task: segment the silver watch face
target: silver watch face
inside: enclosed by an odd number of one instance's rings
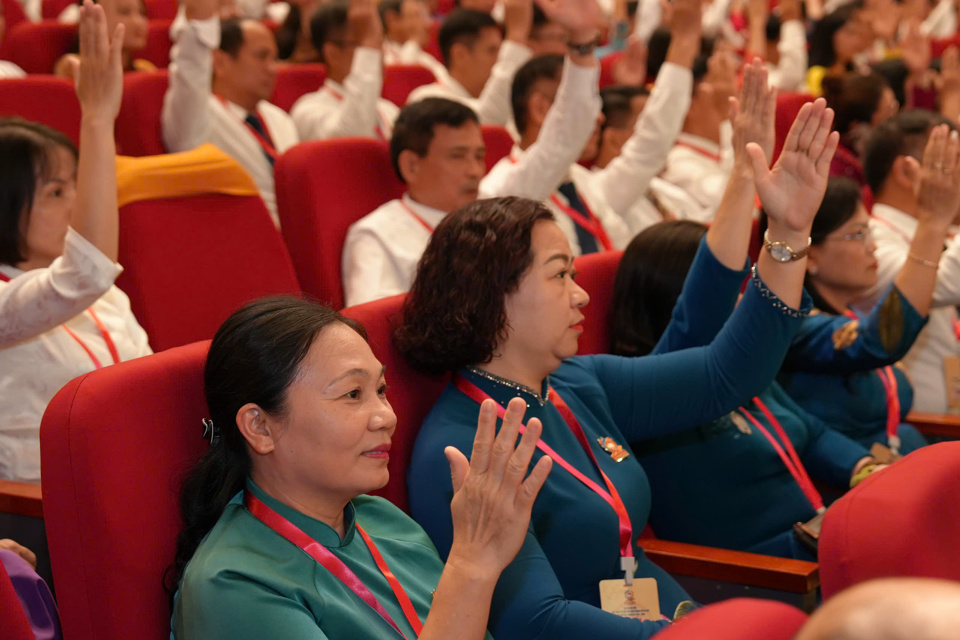
[[[793,256],[792,252],[786,244],[782,243],[772,243],[769,248],[770,253],[774,259],[780,262],[788,262],[792,260]]]

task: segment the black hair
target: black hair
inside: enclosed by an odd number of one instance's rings
[[[858,183],[848,178],[835,176],[829,178],[824,196],[813,223],[810,234],[812,247],[821,245],[831,233],[845,224],[855,215],[861,200],[861,192]],[[813,282],[808,271],[804,279],[804,287],[811,297],[814,305],[818,309],[837,315],[841,315],[842,311],[835,308],[822,297]]]
[[[691,221],[682,220],[662,222],[645,229],[633,239],[624,252],[617,271],[611,305],[611,353],[626,356],[643,356],[653,350],[669,323],[678,298],[701,241],[708,229],[705,225]]]
[[[809,66],[832,67],[836,62],[836,53],[834,45],[834,36],[842,27],[862,9],[862,0],[856,0],[851,3],[843,6],[828,14],[818,21],[813,27],[809,42]]]
[[[765,25],[765,37],[768,42],[775,42],[779,40],[781,33],[782,23],[778,15],[771,13],[770,14]]]
[[[399,166],[399,155],[405,150],[412,151],[422,158],[426,156],[437,125],[445,125],[456,129],[468,122],[473,122],[479,125],[479,118],[473,110],[459,102],[443,98],[431,97],[409,104],[403,108],[394,124],[389,147],[392,166],[399,179],[405,182]]]
[[[289,296],[274,296],[251,302],[232,314],[217,331],[210,346],[204,370],[204,388],[211,419],[219,432],[219,441],[211,445],[207,452],[185,479],[180,492],[180,509],[184,526],[178,538],[174,564],[167,571],[167,588],[172,593],[177,589],[185,568],[203,538],[214,526],[231,498],[243,489],[252,469],[246,442],[235,421],[241,407],[253,402],[270,415],[282,416],[286,410],[287,390],[296,378],[302,362],[319,333],[326,327],[338,322],[348,326],[367,339],[361,324],[317,303]]]
[[[902,58],[897,57],[881,60],[876,62],[871,65],[872,71],[884,79],[887,84],[893,91],[896,98],[900,104],[907,104],[906,91],[906,81],[910,72]]]
[[[282,60],[286,60],[290,58],[295,50],[301,28],[302,16],[299,6],[290,2],[288,12],[284,20],[275,32],[275,38],[277,46],[278,59]]]
[[[667,55],[672,38],[670,30],[665,27],[658,27],[653,33],[648,43],[647,68],[647,78],[656,78],[662,66],[666,60]],[[707,62],[712,54],[716,40],[708,37],[701,37],[700,51],[695,59],[692,69],[694,80],[694,86],[707,74]]]
[[[392,13],[399,15],[401,11],[403,0],[380,0],[378,7],[379,16],[380,16],[382,24],[385,30],[387,27],[387,16]]]
[[[922,109],[912,109],[903,111],[881,123],[871,133],[864,146],[863,157],[863,164],[865,180],[875,195],[879,194],[891,171],[895,160],[900,156],[908,155],[921,160],[928,135],[931,129],[940,124],[945,123],[956,129],[956,125],[952,124],[948,119],[934,112]]]
[[[563,56],[556,54],[548,54],[533,57],[517,70],[512,83],[511,100],[514,119],[518,131],[523,135],[528,123],[528,102],[537,83],[544,80],[553,81],[559,81],[562,75],[563,61]]]
[[[349,6],[347,0],[330,0],[319,5],[312,15],[310,22],[310,31],[312,44],[319,53],[320,61],[326,62],[323,51],[324,44],[329,41],[335,41],[342,38],[346,33]]]
[[[822,81],[823,96],[835,113],[834,128],[844,137],[856,123],[870,124],[873,117],[878,109],[887,84],[883,77],[875,73],[865,74],[853,72],[846,74],[827,74]]]
[[[219,49],[223,51],[232,57],[236,57],[244,43],[244,36],[242,26],[244,18],[231,18],[221,20],[221,33]],[[293,5],[291,5],[291,12],[293,9]]]
[[[17,118],[0,118],[0,263],[15,265],[26,260],[24,232],[32,209],[38,184],[47,179],[56,171],[54,152],[56,148],[66,148],[77,160],[78,152],[72,141],[60,132],[47,126]]]
[[[451,62],[450,53],[453,45],[459,43],[472,48],[484,29],[490,28],[501,29],[496,21],[487,13],[474,10],[458,8],[448,14],[441,26],[438,33],[438,42],[444,62],[448,68]]]
[[[646,88],[629,85],[614,85],[606,87],[600,91],[602,103],[602,112],[604,116],[603,129],[609,126],[617,128],[626,128],[633,115],[632,100],[637,97],[650,95]]]

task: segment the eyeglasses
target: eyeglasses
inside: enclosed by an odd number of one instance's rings
[[[839,236],[829,237],[825,240],[859,241],[861,244],[865,245],[873,241],[874,237],[871,228],[866,226],[855,233]]]

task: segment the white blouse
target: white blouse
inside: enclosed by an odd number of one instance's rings
[[[128,297],[112,284],[122,269],[79,234],[69,228],[66,238],[64,254],[53,262],[50,267],[23,271],[8,265],[0,265],[0,271],[9,281],[0,281],[0,478],[34,482],[40,482],[39,426],[45,408],[54,395],[70,380],[94,369],[95,365],[84,345],[103,366],[114,363],[110,351],[88,308],[92,308],[108,333],[122,361],[152,353],[145,333],[132,314]]]

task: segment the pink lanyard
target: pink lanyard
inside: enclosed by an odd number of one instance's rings
[[[632,545],[632,526],[629,515],[624,504],[611,480],[601,469],[578,420],[556,391],[550,387],[549,392],[551,400],[601,475],[606,486],[606,490],[573,466],[539,438],[536,447],[606,501],[616,512],[619,524],[619,538],[621,554],[621,567],[628,572],[628,584],[632,583],[634,556]],[[453,377],[453,382],[457,389],[479,404],[491,397],[458,373]],[[496,403],[498,415],[502,420],[506,412],[501,403]],[[520,425],[521,435],[525,430],[525,425]]]
[[[887,406],[886,431],[888,446],[895,453],[899,453],[901,443],[898,433],[901,409],[899,398],[897,380],[892,366],[887,366],[876,370],[876,371],[884,387]],[[856,320],[858,316],[848,309],[844,314],[848,318]]]
[[[377,138],[383,140],[387,139],[384,133],[380,120],[379,110],[377,110],[377,116],[378,122],[374,130]],[[326,85],[324,85],[323,89],[328,92],[339,102],[344,100],[343,95],[334,89]]]
[[[104,340],[113,360],[113,364],[118,364],[120,361],[119,353],[108,331],[91,307],[87,311],[95,323],[100,333]],[[95,369],[102,369],[103,365],[90,348],[77,334],[64,324],[61,324],[62,328],[80,345],[94,364]],[[0,272],[0,281],[9,282],[11,278]]]
[[[226,99],[218,95],[217,99],[223,104],[226,111],[233,115],[255,138],[262,148],[265,153],[275,162],[279,155],[271,139],[265,137],[248,123],[237,116],[230,107]],[[265,131],[269,132],[265,122],[256,111],[250,113],[259,120]]]
[[[702,156],[703,156],[717,163],[721,163],[721,157],[720,155],[707,150],[688,142],[677,140],[674,145],[687,148]]]
[[[410,207],[401,199],[399,201],[401,206],[417,221],[430,233],[434,232],[434,227],[425,221],[422,217],[415,213],[411,207]]]
[[[341,560],[319,543],[248,491],[244,491],[244,504],[253,515],[271,529],[302,550],[337,578],[356,595],[374,610],[404,638],[406,637],[381,604],[350,568]],[[356,527],[372,556],[377,566],[390,585],[410,625],[417,636],[422,632],[422,624],[411,601],[395,576],[389,569],[385,561],[369,536],[357,522]]]
[[[779,456],[797,483],[812,506],[818,513],[826,510],[821,496],[814,486],[792,443],[779,422],[759,397],[754,397],[753,402],[760,410],[777,433],[780,443],[762,423],[746,409],[741,406],[738,410],[765,436]]]

